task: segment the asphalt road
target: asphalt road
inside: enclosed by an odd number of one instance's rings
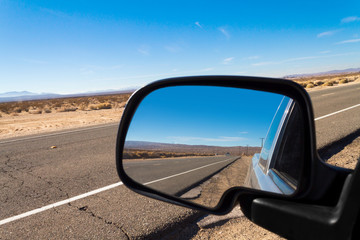
[[[0,141],[0,186],[1,190],[0,199],[0,239],[66,238],[91,239],[99,238],[118,239],[138,238],[150,234],[155,234],[159,231],[182,223],[184,219],[193,218],[197,216],[193,211],[146,198],[132,192],[119,184],[111,187],[107,190],[54,207],[50,204],[53,204],[119,182],[114,165],[117,125],[107,125],[94,128],[87,128],[69,132],[27,137],[4,141]],[[360,104],[360,84],[353,84],[347,86],[327,89],[310,93],[314,105],[318,143],[318,147],[324,146],[360,128],[360,107],[355,107],[349,110],[323,118],[319,118],[338,111]],[[12,217],[24,213],[30,213],[25,217],[16,220]],[[49,210],[38,209],[50,205]],[[10,218],[14,221],[3,223]]]
[[[168,194],[179,196],[187,190],[210,177],[239,158],[234,156],[215,156],[209,157],[195,157],[173,158],[154,160],[150,159],[137,161],[138,160],[131,160],[124,163],[124,168],[127,174],[136,181],[146,185],[156,190],[158,190]]]
[[[350,134],[359,129],[360,129],[360,84],[351,84],[343,86],[325,89],[325,90],[309,92],[312,100],[316,122],[315,120],[317,143],[318,148],[321,148]],[[355,106],[357,107],[320,119],[319,118],[335,112],[343,110]]]
[[[73,133],[69,132],[16,139],[4,141],[0,143],[1,154],[0,159],[0,183],[1,187],[0,202],[0,220],[7,220],[11,217],[61,201],[119,182],[115,167],[115,143],[117,126],[108,126],[84,129]],[[119,186],[76,201],[70,202],[49,210],[37,212],[26,217],[0,225],[0,239],[49,239],[57,238],[98,239],[102,238],[119,239],[135,238],[157,232],[157,230],[169,227],[167,223],[175,224],[189,217],[195,217],[193,211],[146,198],[132,192],[123,186]]]

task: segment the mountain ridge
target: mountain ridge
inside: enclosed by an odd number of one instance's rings
[[[314,73],[302,74],[294,74],[283,76],[283,78],[292,78],[309,77],[314,76],[329,75],[333,75],[349,73],[360,72],[360,68],[347,68],[349,69],[338,70],[334,70],[323,72]]]

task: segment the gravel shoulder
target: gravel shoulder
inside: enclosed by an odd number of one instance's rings
[[[265,240],[284,239],[279,236],[253,223],[244,216],[240,214],[235,215],[233,212],[228,215],[218,219],[216,216],[206,216],[209,218],[213,217],[214,219],[211,225],[207,226],[201,226],[201,219],[196,223],[197,231],[191,238],[193,240],[198,240],[211,239],[215,240],[222,239],[260,239]],[[327,160],[327,163],[337,166],[347,168],[354,169],[357,163],[360,159],[360,136],[353,140],[350,144],[346,146],[336,154],[331,157]],[[192,230],[196,227],[192,226]]]

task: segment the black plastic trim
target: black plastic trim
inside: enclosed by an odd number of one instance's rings
[[[214,214],[224,214],[230,211],[238,200],[239,193],[243,196],[239,199],[242,206],[250,206],[253,199],[260,197],[270,197],[284,199],[300,199],[307,195],[311,181],[315,178],[312,171],[312,166],[316,158],[316,147],[314,125],[314,117],[310,98],[306,91],[299,85],[292,81],[281,79],[253,77],[231,76],[197,76],[195,77],[184,77],[167,79],[154,82],[140,89],[132,95],[127,104],[122,117],[119,128],[116,149],[116,158],[117,170],[120,178],[124,184],[134,191],[144,195],[164,201],[191,208],[208,212]],[[209,208],[172,196],[167,195],[137,183],[127,176],[123,169],[122,160],[122,153],[128,127],[135,112],[138,106],[144,97],[156,89],[173,86],[186,86],[184,85],[201,86],[218,86],[240,88],[271,92],[288,96],[296,101],[302,111],[304,119],[305,143],[306,142],[302,175],[302,179],[293,195],[287,196],[240,187],[232,188],[225,192],[218,205],[213,208]],[[242,211],[251,214],[251,209],[249,208]]]
[[[360,191],[358,191],[360,184],[360,165],[358,164],[356,169],[353,174],[348,174],[342,189],[340,197],[335,206],[330,206],[315,204],[298,203],[289,201],[259,198],[254,200],[252,204],[252,211],[251,220],[257,224],[284,237],[294,239],[354,239],[354,227],[358,219],[360,207]]]

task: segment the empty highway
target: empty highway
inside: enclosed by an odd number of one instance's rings
[[[17,239],[72,238],[87,239],[92,238],[125,239],[146,236],[182,223],[184,219],[193,218],[197,216],[193,211],[146,198],[132,192],[125,188],[119,181],[115,167],[115,144],[117,129],[117,124],[106,125],[48,134],[4,140],[0,141],[0,182],[1,188],[0,203],[0,239]],[[353,84],[310,92],[314,108],[318,148],[340,139],[355,131],[360,129],[360,84]]]

